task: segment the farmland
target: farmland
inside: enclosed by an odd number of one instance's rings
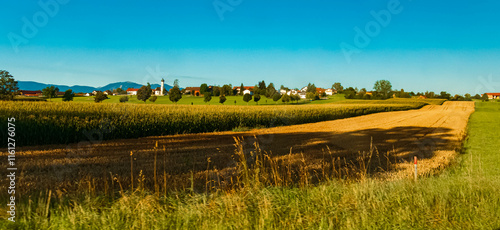
[[[396,102],[373,101],[351,104],[298,105],[278,106],[243,106],[203,105],[163,105],[76,103],[26,102],[0,102],[0,118],[14,117],[18,120],[17,125],[18,130],[31,130],[27,132],[18,133],[18,145],[63,144],[72,143],[80,141],[98,141],[114,139],[192,133],[197,133],[232,130],[236,128],[245,128],[268,127],[299,124],[346,118],[380,112],[405,110],[421,108],[426,103],[413,100]],[[6,123],[1,123],[0,128],[6,131]]]
[[[492,125],[498,126],[498,103],[478,103],[478,111],[472,116],[469,131],[470,138],[463,149],[465,155],[457,156],[456,150],[460,145],[468,116],[472,111],[471,103],[448,102],[441,106],[430,105],[418,110],[381,113],[341,120],[232,133],[196,134],[108,141],[88,147],[78,145],[43,147],[27,147],[20,149],[19,161],[24,163],[22,200],[31,200],[22,204],[21,225],[28,229],[38,226],[57,228],[92,226],[113,226],[117,228],[185,228],[196,227],[209,229],[233,226],[244,228],[255,226],[262,228],[294,228],[301,227],[324,228],[379,228],[404,227],[447,228],[459,224],[468,228],[492,228],[500,224],[494,217],[499,215],[496,205],[499,198],[495,188],[500,186],[494,167],[498,152],[491,137],[498,137],[498,130],[488,129]],[[407,155],[416,149],[422,153],[419,183],[404,178],[411,177]],[[231,167],[235,170],[234,187],[224,187],[224,172],[230,172]],[[46,218],[48,190],[51,190],[50,221]],[[252,156],[257,156],[256,161],[241,160],[241,156]],[[338,168],[332,169],[331,159],[340,163]],[[372,151],[372,164],[364,158]],[[386,166],[382,172],[369,166]],[[133,193],[129,182],[131,178],[135,185]],[[346,180],[344,176],[349,174],[354,180]],[[80,155],[72,155],[71,149],[76,150]],[[357,165],[343,164],[352,160]],[[220,189],[210,190],[216,184]],[[280,204],[289,204],[285,210]],[[391,160],[383,161],[385,155]],[[449,170],[442,166],[452,166]]]
[[[499,146],[491,145],[492,138],[499,135],[489,126],[498,124],[499,103],[478,103],[477,112],[472,115],[468,140],[462,145],[469,115],[474,111],[474,102],[447,102],[437,101],[425,106],[406,100],[369,101],[353,100],[351,104],[340,102],[333,104],[266,107],[247,107],[262,113],[268,108],[290,110],[300,115],[300,109],[320,108],[333,111],[340,108],[365,109],[381,107],[417,105],[422,108],[405,111],[392,111],[312,123],[286,124],[247,130],[145,137],[132,139],[103,140],[64,144],[19,147],[17,156],[22,165],[19,190],[19,225],[23,228],[96,228],[101,225],[110,228],[189,228],[216,229],[231,226],[239,228],[390,228],[396,226],[404,228],[447,228],[459,224],[468,228],[497,228],[500,223],[491,217],[500,215],[495,205],[499,198],[495,188],[500,185],[495,173],[495,164]],[[124,106],[129,111],[140,108],[180,109],[184,106],[65,103],[37,103],[44,106],[58,105],[41,111],[48,115],[57,108],[66,113],[69,105],[80,104],[81,112],[72,107],[71,116],[111,106]],[[419,182],[413,183],[411,158],[414,154],[419,157]],[[246,107],[212,106],[198,108],[237,108],[246,111]]]

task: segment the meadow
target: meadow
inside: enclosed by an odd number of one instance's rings
[[[324,99],[312,101],[303,99],[297,101],[285,103],[280,100],[275,102],[273,99],[262,96],[258,102],[254,102],[253,98],[248,103],[243,100],[243,96],[226,96],[227,101],[223,104],[228,106],[235,105],[243,105],[247,106],[258,105],[275,105],[298,104],[319,104],[330,103],[345,100],[344,94],[335,94]],[[219,102],[219,97],[213,95],[211,101],[207,102],[204,102],[204,97],[202,96],[183,95],[183,97],[175,104],[185,105],[221,105]],[[128,96],[130,100],[124,103],[129,104],[174,104],[172,101],[170,101],[168,96],[157,96],[157,99],[154,103],[148,100],[145,102],[137,99],[137,96],[131,95],[133,96]],[[74,97],[73,103],[74,102],[94,103],[94,99],[93,95],[88,97]],[[102,103],[120,103],[119,100],[121,96],[108,96],[109,99],[104,100]],[[49,101],[56,102],[62,102],[62,97],[54,98]]]
[[[491,127],[500,127],[500,107],[498,103],[476,102],[476,112],[469,118],[468,137],[459,151],[460,155],[452,165],[437,175],[428,177],[424,176],[415,181],[409,179],[387,180],[364,174],[362,165],[356,169],[361,176],[353,180],[345,180],[332,174],[319,183],[308,183],[306,174],[301,175],[300,167],[295,171],[302,180],[292,184],[277,184],[269,186],[262,182],[262,175],[269,172],[271,182],[276,174],[285,179],[288,172],[285,164],[275,168],[270,161],[263,160],[255,162],[271,163],[267,172],[257,163],[250,166],[236,143],[237,174],[240,179],[239,186],[209,193],[186,190],[162,194],[144,185],[145,180],[150,180],[152,175],[138,174],[135,178],[137,185],[134,189],[123,189],[116,180],[114,196],[98,194],[92,188],[96,184],[89,183],[87,188],[73,194],[62,191],[44,191],[26,196],[21,194],[17,223],[0,222],[0,228],[39,229],[228,229],[301,229],[305,228],[326,229],[498,229],[500,225],[499,193],[500,181],[498,168],[500,151],[500,130]]]
[[[317,105],[249,106],[201,105],[161,105],[121,103],[82,103],[66,102],[62,103],[48,102],[0,102],[0,118],[5,120],[9,117],[15,117],[17,129],[26,131],[17,133],[17,146],[51,144],[64,144],[82,141],[108,140],[115,139],[190,133],[198,133],[233,130],[239,128],[271,127],[315,122],[346,118],[380,112],[416,109],[423,107],[426,103],[411,99],[398,101],[363,101],[351,104],[345,103],[338,104],[332,103]],[[6,130],[7,123],[1,123],[0,129]],[[6,146],[5,137],[2,141],[2,146]]]

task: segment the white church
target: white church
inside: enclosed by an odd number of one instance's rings
[[[162,86],[155,88],[157,89],[153,89],[153,91],[154,95],[159,96],[164,96],[164,80],[162,77],[161,83],[160,85]]]

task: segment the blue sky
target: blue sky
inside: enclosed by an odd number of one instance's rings
[[[101,86],[118,81],[131,81],[139,83],[157,82],[163,77],[170,85],[177,77],[182,87],[199,85],[203,83],[215,84],[254,85],[261,80],[298,89],[310,82],[322,87],[328,87],[339,81],[345,86],[372,89],[374,82],[380,79],[391,80],[394,89],[403,88],[408,91],[447,91],[453,93],[481,93],[485,91],[500,91],[500,16],[497,11],[500,7],[499,1],[426,1],[422,0],[350,1],[328,1],[324,0],[292,1],[235,0],[117,1],[42,0],[38,1],[2,1],[0,19],[0,69],[8,70],[18,80],[29,80],[55,84]]]

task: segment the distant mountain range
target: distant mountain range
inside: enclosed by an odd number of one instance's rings
[[[125,90],[129,88],[139,88],[143,85],[129,81],[125,82],[121,82],[111,83],[102,87],[83,86],[79,85],[70,86],[64,85],[48,84],[31,81],[18,81],[18,86],[20,90],[42,90],[42,89],[52,85],[58,88],[62,92],[66,91],[67,89],[71,89],[77,93],[81,92],[85,93],[94,91],[95,90],[100,91],[111,90],[121,88]],[[161,86],[158,84],[152,84],[150,88],[154,89]],[[164,86],[167,91],[173,87],[165,83]]]

